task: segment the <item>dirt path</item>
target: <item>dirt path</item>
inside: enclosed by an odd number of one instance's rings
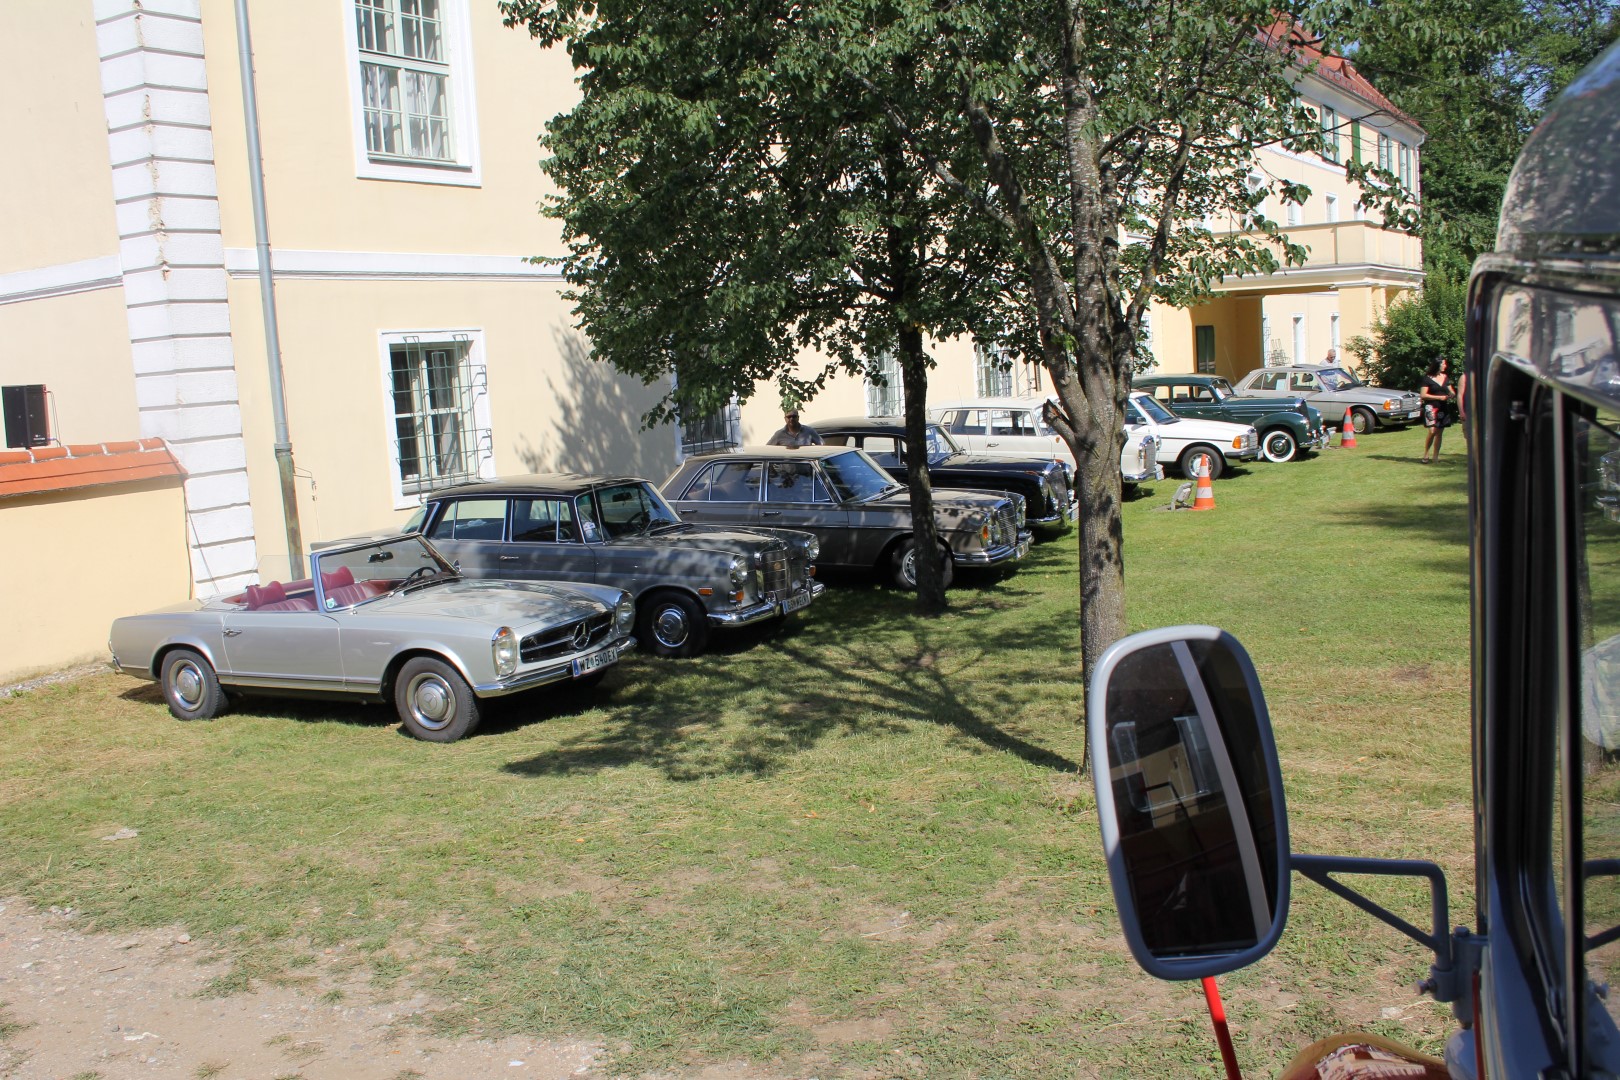
[[[120,1080],[176,1077],[199,1080],[460,1080],[475,1077],[551,1080],[592,1075],[603,1048],[591,1042],[553,1042],[524,1038],[447,1040],[420,1033],[410,1019],[431,1004],[424,999],[362,1004],[358,994],[323,996],[274,987],[217,999],[197,996],[209,979],[227,970],[177,930],[81,934],[72,912],[38,912],[15,900],[0,900],[0,1078],[11,1080]]]

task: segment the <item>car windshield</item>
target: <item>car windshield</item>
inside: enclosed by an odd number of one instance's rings
[[[1217,400],[1223,400],[1234,395],[1234,391],[1230,383],[1225,378],[1212,378],[1209,384],[1210,388],[1214,393]]]
[[[1154,399],[1145,395],[1130,397],[1130,402],[1138,406],[1143,413],[1155,423],[1164,424],[1172,424],[1178,422],[1179,418],[1165,408]]]
[[[1339,391],[1353,388],[1363,384],[1346,370],[1341,368],[1330,368],[1322,370],[1319,374],[1322,384],[1328,391]]]
[[[371,600],[407,585],[441,584],[460,579],[458,571],[442,557],[432,545],[419,535],[407,535],[346,549],[318,552],[313,555],[313,573],[322,583],[325,606],[329,609],[351,606]]]
[[[608,539],[643,534],[664,527],[680,524],[681,519],[649,484],[642,482],[629,482],[599,489],[593,494],[601,515],[601,524]],[[581,504],[582,520],[588,520],[589,506]]]
[[[826,458],[822,462],[823,475],[829,488],[841,502],[867,500],[878,496],[896,486],[891,477],[878,466],[863,450],[853,450]]]
[[[962,452],[961,446],[955,442],[951,435],[938,425],[930,424],[927,429],[926,435],[928,444],[928,452],[930,456],[941,455],[949,455]]]
[[[415,511],[401,529],[402,533],[417,533],[421,532],[428,508],[426,503]]]

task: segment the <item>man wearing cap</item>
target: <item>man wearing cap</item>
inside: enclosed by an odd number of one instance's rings
[[[823,445],[823,440],[814,429],[800,424],[798,409],[789,409],[784,411],[784,426],[771,436],[767,445],[795,448],[811,445]]]

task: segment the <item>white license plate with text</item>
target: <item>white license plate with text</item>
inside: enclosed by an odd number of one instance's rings
[[[610,646],[573,660],[573,673],[575,677],[613,664],[618,659],[618,652],[616,647]]]
[[[809,605],[812,597],[808,591],[789,595],[782,603],[781,608],[784,615],[801,609]]]

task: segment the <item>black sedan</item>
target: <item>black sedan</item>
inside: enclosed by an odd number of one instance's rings
[[[928,471],[933,487],[1006,491],[1024,496],[1028,525],[1053,533],[1064,532],[1076,516],[1072,487],[1066,463],[1049,458],[1015,454],[974,453],[963,449],[939,423],[928,423],[926,429],[928,444]],[[903,420],[898,417],[842,417],[811,424],[828,445],[854,446],[862,449],[899,483],[905,483],[907,470]]]

